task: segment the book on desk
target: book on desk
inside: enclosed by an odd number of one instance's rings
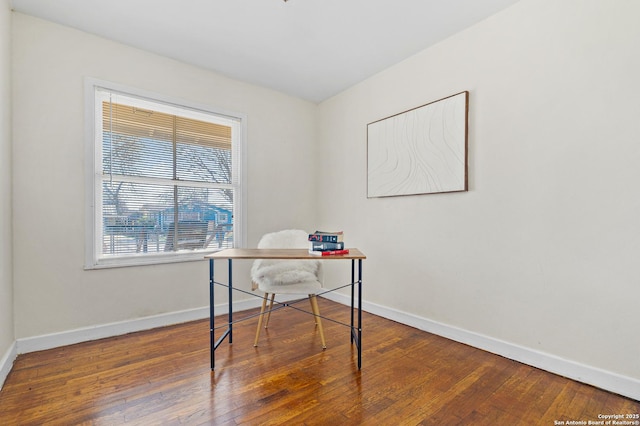
[[[334,243],[343,242],[343,231],[325,232],[327,231],[316,231],[309,235],[309,241],[321,242]]]

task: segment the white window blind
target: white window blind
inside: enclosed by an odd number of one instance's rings
[[[145,263],[149,259],[174,261],[190,254],[202,258],[201,252],[234,247],[235,222],[239,184],[237,163],[240,120],[232,117],[223,116],[204,111],[151,100],[98,87],[95,91],[94,214],[94,265],[133,263]]]

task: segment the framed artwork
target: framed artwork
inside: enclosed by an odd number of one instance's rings
[[[468,124],[468,110],[469,92],[465,91],[368,124],[367,129],[367,198],[465,191],[468,191],[467,162]]]

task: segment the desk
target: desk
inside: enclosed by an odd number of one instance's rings
[[[231,345],[233,336],[233,312],[232,308],[233,290],[239,290],[233,287],[232,272],[232,266],[233,260],[238,259],[252,260],[261,259],[288,260],[294,259],[299,260],[321,260],[328,261],[351,260],[351,282],[345,286],[351,286],[351,310],[350,314],[351,344],[356,343],[358,369],[361,369],[362,305],[362,260],[367,257],[357,249],[349,247],[349,253],[345,255],[319,256],[309,254],[307,249],[226,249],[205,256],[209,261],[210,318],[210,346],[211,370],[215,369],[215,350],[227,337]],[[228,288],[228,315],[227,328],[221,337],[216,342],[214,335],[215,326],[214,321],[214,285],[219,285]],[[215,260],[224,260],[228,260],[228,283],[224,284],[215,281]],[[358,289],[357,300],[357,306],[355,306],[355,290],[356,284]],[[354,325],[354,312],[357,312],[357,321]],[[327,292],[336,290],[343,287],[327,290]],[[355,273],[357,260],[357,279]]]

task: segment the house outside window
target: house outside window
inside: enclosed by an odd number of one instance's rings
[[[91,135],[87,148],[87,170],[92,173],[87,179],[87,232],[86,269],[203,259],[203,253],[239,246],[242,239],[242,198],[241,172],[243,137],[243,117],[218,113],[210,108],[166,100],[156,95],[150,96],[104,83],[89,81],[86,87],[92,96]]]

